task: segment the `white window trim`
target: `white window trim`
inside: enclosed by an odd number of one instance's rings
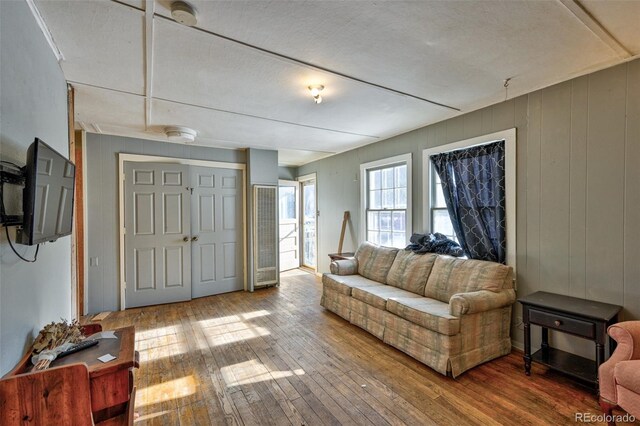
[[[360,180],[361,184],[360,199],[360,228],[361,242],[367,240],[366,220],[367,200],[367,169],[377,168],[399,163],[406,163],[407,167],[407,196],[406,237],[407,245],[411,236],[413,227],[412,220],[412,153],[408,153],[366,163],[360,164]]]
[[[501,140],[505,140],[505,182],[506,212],[506,264],[516,269],[516,128],[506,130],[459,141],[436,147],[423,150],[423,180],[425,187],[423,205],[423,223],[425,227],[425,232],[431,232],[431,220],[430,209],[432,196],[431,191],[431,186],[432,165],[428,157],[437,154],[486,144]]]

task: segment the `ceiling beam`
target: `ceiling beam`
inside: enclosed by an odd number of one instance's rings
[[[620,58],[626,59],[634,55],[618,40],[577,0],[559,0],[569,11],[591,31],[600,39],[612,49],[613,49]]]
[[[145,129],[148,130],[151,124],[152,105],[153,69],[153,50],[154,28],[155,0],[145,0]]]

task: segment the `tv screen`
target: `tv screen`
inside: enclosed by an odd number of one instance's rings
[[[23,228],[20,234],[20,243],[27,245],[33,245],[44,242],[52,241],[72,233],[72,225],[75,176],[75,166],[62,155],[37,138],[28,149],[25,171],[25,186],[23,194],[23,207],[24,213]]]

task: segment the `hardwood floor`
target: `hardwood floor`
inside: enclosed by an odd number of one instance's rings
[[[531,378],[524,376],[521,353],[517,352],[471,370],[455,380],[443,376],[391,347],[319,306],[321,287],[319,278],[295,269],[283,274],[281,286],[252,293],[240,292],[198,299],[188,302],[134,309],[113,313],[102,323],[105,329],[136,325],[136,346],[141,356],[141,365],[136,375],[138,424],[186,425],[233,424],[260,425],[353,425],[410,425],[573,424],[576,412],[599,414],[596,396],[564,377],[534,365]]]

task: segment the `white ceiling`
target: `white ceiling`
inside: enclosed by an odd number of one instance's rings
[[[565,0],[546,1],[191,1],[198,12],[198,28],[181,26],[169,18],[171,0],[81,1],[36,0],[37,6],[64,58],[61,64],[66,77],[76,88],[76,120],[89,131],[166,141],[162,128],[168,125],[184,125],[198,130],[197,144],[233,148],[255,147],[279,150],[281,165],[298,165],[368,144],[503,100],[503,80],[510,77],[509,98],[621,62],[640,54],[640,1]],[[314,104],[306,86],[323,83],[323,104]],[[453,107],[461,111],[429,103],[425,99]]]

